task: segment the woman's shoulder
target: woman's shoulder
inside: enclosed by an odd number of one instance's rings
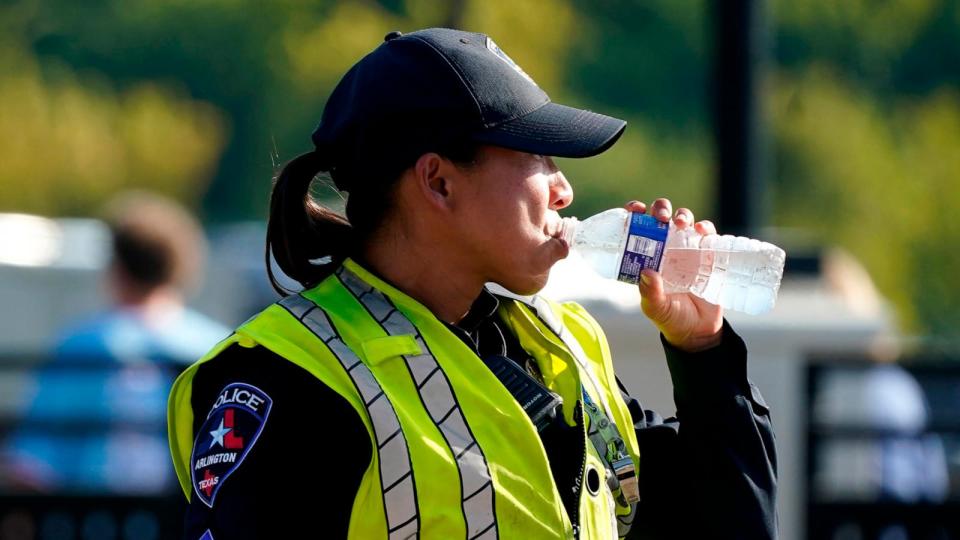
[[[232,343],[213,358],[200,365],[194,377],[191,398],[194,440],[189,462],[190,480],[194,487],[194,497],[190,507],[188,521],[206,528],[217,515],[228,518],[225,523],[243,522],[247,527],[256,527],[269,516],[283,515],[297,520],[306,515],[298,504],[291,507],[289,501],[266,495],[280,493],[289,486],[288,476],[292,466],[304,484],[323,486],[333,478],[345,493],[356,492],[372,457],[373,446],[363,421],[346,400],[304,369],[260,345],[248,347]],[[332,474],[329,466],[334,460],[340,464]],[[332,434],[337,444],[330,444]]]
[[[332,397],[344,400],[319,379],[303,368],[265,347],[260,345],[248,347],[235,342],[209,360],[199,365],[193,380],[193,402],[204,397],[217,396],[222,388],[231,384],[243,384],[254,386],[271,395],[292,400],[300,400],[311,393],[318,398],[333,401]]]
[[[314,424],[318,415],[330,420],[335,424],[334,428],[353,435],[351,439],[363,446],[367,438],[364,423],[347,400],[305,369],[262,346],[245,347],[239,344],[232,344],[211,359],[198,366],[192,381],[191,404],[194,414],[194,432],[203,435],[205,422],[228,408],[234,409],[237,416],[242,413],[249,417],[246,423],[250,428],[267,429],[275,434],[273,438],[295,438],[300,425]]]

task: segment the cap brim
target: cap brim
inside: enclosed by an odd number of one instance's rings
[[[596,113],[550,102],[532,112],[513,120],[484,130],[473,137],[475,141],[529,153],[560,157],[579,158],[592,156],[602,153],[614,144],[622,134],[626,126],[626,121]]]

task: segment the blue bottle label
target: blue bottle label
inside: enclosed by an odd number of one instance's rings
[[[618,280],[634,284],[638,283],[640,274],[643,269],[650,268],[659,271],[669,227],[669,223],[664,223],[649,215],[633,212],[631,217],[626,244],[619,273]]]

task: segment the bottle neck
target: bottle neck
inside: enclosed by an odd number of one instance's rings
[[[561,219],[561,232],[560,237],[565,241],[568,246],[572,247],[574,244],[574,239],[578,231],[580,223],[576,217],[566,217]]]

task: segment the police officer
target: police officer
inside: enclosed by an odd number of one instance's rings
[[[310,537],[462,539],[637,538],[766,538],[775,537],[775,454],[768,410],[746,376],[746,346],[724,320],[722,309],[687,294],[665,294],[659,273],[645,270],[640,290],[643,311],[659,329],[673,381],[678,415],[666,421],[631,398],[617,378],[602,330],[582,307],[538,297],[552,265],[569,253],[559,234],[559,210],[571,204],[573,190],[550,156],[589,157],[610,148],[626,127],[622,120],[556,104],[488,36],[447,29],[431,29],[405,34],[395,32],[348,71],[332,93],[312,139],[316,149],[289,162],[275,180],[267,238],[267,253],[304,291],[285,291],[271,273],[270,278],[284,297],[245,323],[180,377],[171,392],[169,422],[172,458],[189,505],[185,534],[191,539]],[[714,226],[661,198],[650,206],[635,201],[626,207],[710,233]],[[344,217],[318,205],[309,192],[315,175],[324,172],[348,195]]]

